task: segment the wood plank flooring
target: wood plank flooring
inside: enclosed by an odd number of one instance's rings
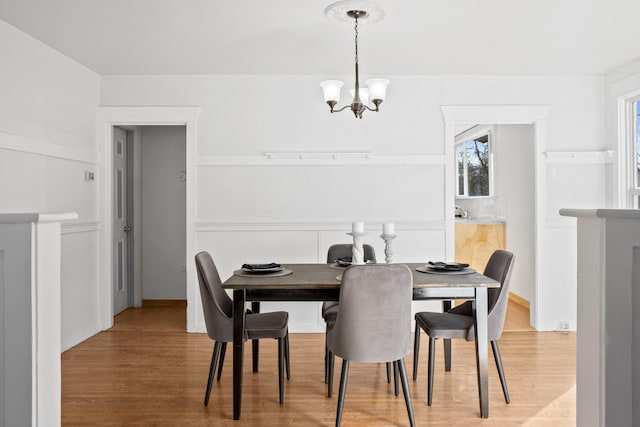
[[[182,307],[149,307],[128,310],[117,316],[114,328],[98,334],[62,354],[62,420],[64,426],[225,426],[334,425],[339,375],[339,358],[337,362],[334,397],[327,398],[323,375],[323,334],[290,334],[292,379],[285,384],[285,405],[278,405],[276,341],[264,339],[261,344],[259,373],[251,373],[250,350],[246,350],[244,391],[241,421],[232,421],[232,356],[229,348],[221,381],[214,383],[209,407],[202,405],[213,344],[205,334],[188,334],[184,332],[185,312]],[[427,337],[423,333],[418,381],[409,381],[417,425],[456,426],[480,425],[499,426],[575,426],[575,334],[566,332],[505,332],[499,341],[512,404],[505,404],[493,361],[490,356],[490,419],[479,419],[473,343],[453,342],[453,372],[444,373],[441,343],[437,343],[433,406],[426,405]],[[395,398],[392,385],[386,384],[385,365],[352,363],[342,426],[371,425],[377,426],[409,425],[402,395]],[[412,354],[405,359],[409,373],[412,368]]]
[[[520,304],[512,299],[509,299],[508,303],[506,316],[503,331],[535,331],[535,329],[530,326],[530,309]]]

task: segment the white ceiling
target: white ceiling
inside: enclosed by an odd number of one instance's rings
[[[328,20],[323,12],[330,0],[0,0],[0,18],[100,74],[306,74],[334,76],[353,73],[353,29],[351,25]],[[360,27],[360,62],[362,75],[465,74],[530,75],[600,75],[640,57],[638,37],[639,0],[380,0],[387,16],[381,23]]]

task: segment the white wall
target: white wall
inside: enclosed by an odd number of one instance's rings
[[[179,180],[178,174],[185,171],[186,157],[185,126],[143,126],[138,128],[141,133],[141,240],[142,258],[141,262],[142,290],[142,299],[186,299],[185,256],[186,245],[185,214],[186,193],[184,181]]]
[[[600,150],[604,148],[602,77],[556,77],[392,76],[388,96],[380,113],[369,113],[360,121],[346,113],[329,114],[317,83],[327,76],[106,76],[102,77],[101,104],[118,106],[155,105],[202,106],[198,129],[197,166],[196,240],[198,248],[212,251],[225,278],[244,261],[323,261],[328,241],[341,238],[356,217],[379,229],[380,222],[392,220],[398,224],[397,261],[440,259],[446,255],[444,186],[449,159],[445,158],[442,105],[549,105],[551,109],[546,125],[548,146],[539,149],[561,151]],[[557,173],[552,185],[575,190],[559,197],[549,182],[549,196],[542,201],[548,226],[540,230],[543,259],[539,294],[543,300],[540,329],[555,329],[560,320],[575,320],[575,270],[554,268],[559,259],[575,262],[575,224],[561,221],[555,206],[603,206],[606,188],[588,179],[594,168],[572,167],[572,174]],[[374,152],[370,160],[267,159],[263,152]],[[318,319],[292,317],[292,324],[311,324]],[[377,230],[367,240],[378,242]],[[603,166],[596,166],[596,178]]]
[[[66,349],[85,339],[98,331],[97,306],[97,235],[99,215],[96,209],[96,182],[84,182],[84,171],[96,171],[98,160],[95,138],[95,109],[98,104],[100,81],[98,75],[0,20],[0,55],[2,62],[0,69],[0,172],[0,211],[5,212],[78,212],[79,220],[63,226],[62,235],[61,295],[62,349]]]
[[[535,278],[534,262],[535,256],[535,223],[534,210],[535,180],[533,134],[532,125],[498,125],[496,129],[496,140],[494,156],[496,170],[495,181],[495,194],[503,201],[506,212],[506,248],[516,254],[516,260],[511,280],[511,292],[530,302]]]

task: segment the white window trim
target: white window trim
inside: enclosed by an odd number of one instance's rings
[[[622,208],[632,208],[637,207],[634,201],[634,197],[640,196],[640,188],[636,187],[635,176],[636,170],[633,166],[636,154],[637,137],[636,122],[634,115],[636,111],[635,103],[640,100],[640,90],[636,90],[618,98],[618,142],[619,154],[618,158],[619,196],[618,206]]]
[[[627,164],[629,168],[628,177],[629,175],[628,198],[627,202],[629,208],[639,208],[638,203],[638,197],[640,194],[640,183],[637,178],[638,145],[638,122],[640,121],[638,118],[638,103],[640,103],[640,96],[638,96],[632,100],[631,99],[628,119],[629,121],[629,138],[627,142],[628,144],[630,156],[627,159]]]

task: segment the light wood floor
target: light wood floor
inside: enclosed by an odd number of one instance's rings
[[[336,370],[334,398],[327,398],[323,375],[323,334],[290,334],[292,379],[285,384],[285,404],[280,406],[277,399],[276,341],[264,340],[261,345],[259,374],[251,373],[249,349],[246,358],[242,420],[233,422],[232,417],[232,360],[230,347],[221,381],[214,384],[209,407],[202,403],[213,344],[205,334],[188,334],[184,332],[185,318],[184,306],[130,309],[117,316],[114,328],[98,334],[62,354],[62,420],[64,426],[193,426],[334,425],[339,374],[339,363]],[[453,342],[453,372],[444,373],[441,343],[437,345],[433,407],[427,407],[426,400],[427,337],[423,334],[419,376],[417,382],[409,381],[417,425],[566,426],[575,426],[575,334],[566,332],[518,332],[504,332],[500,345],[512,404],[505,404],[493,362],[490,357],[490,419],[479,419],[473,343]],[[384,365],[352,363],[342,425],[409,425],[403,398],[393,396],[393,386],[387,384]],[[407,370],[412,371],[412,354],[406,357]]]
[[[530,326],[530,312],[529,308],[525,307],[511,299],[508,301],[507,312],[503,331],[534,331],[535,329]]]

